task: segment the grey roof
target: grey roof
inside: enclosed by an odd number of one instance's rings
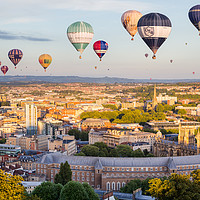
[[[103,169],[103,167],[100,160],[98,158],[98,160],[95,164],[95,169]]]
[[[173,158],[169,158],[168,163],[168,167],[169,169],[176,170],[177,168],[175,163],[174,162]]]
[[[42,156],[37,162],[37,163],[46,164],[56,163],[60,164],[62,161],[63,163],[67,161],[70,165],[77,165],[94,166],[97,162],[101,163],[102,166],[119,167],[153,167],[166,166],[166,168],[169,164],[169,157],[156,157],[136,158],[127,158],[99,157],[90,157],[74,156],[70,156],[62,154],[62,153],[57,152],[55,153],[47,154]],[[182,165],[189,165],[200,164],[200,155],[196,155],[192,156],[185,156],[173,157],[173,163],[170,164],[171,167]]]

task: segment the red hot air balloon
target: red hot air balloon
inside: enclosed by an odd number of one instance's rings
[[[23,54],[21,50],[17,49],[13,49],[8,52],[8,56],[11,61],[15,66],[15,70],[16,69],[16,65],[19,63],[23,56]]]
[[[152,80],[152,78],[149,79]]]
[[[95,66],[95,69],[97,69],[97,66]]]
[[[104,42],[106,41],[100,40],[98,41],[97,41],[93,44],[93,48],[95,52],[100,59],[101,62],[101,59],[104,55],[106,52],[108,48],[108,43]]]
[[[196,72],[193,72],[193,76],[195,73]]]
[[[148,56],[147,52],[145,55],[146,59]]]
[[[1,67],[1,71],[5,74],[4,75],[7,73],[8,69],[8,67],[4,65],[4,66]]]

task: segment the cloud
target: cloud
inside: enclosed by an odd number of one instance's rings
[[[0,39],[3,40],[21,40],[36,41],[44,42],[48,41],[52,41],[51,39],[45,38],[34,37],[30,36],[20,35],[13,34],[5,31],[0,31]]]
[[[151,4],[153,3],[146,3],[138,1],[128,0],[100,0],[96,1],[92,0],[72,0],[74,1],[68,0],[57,0],[55,5],[55,1],[51,0],[49,0],[48,2],[49,7],[50,7],[53,9],[60,9],[73,10],[92,11],[110,11],[121,12],[130,9],[134,9],[142,11],[145,11],[151,9],[154,5]]]

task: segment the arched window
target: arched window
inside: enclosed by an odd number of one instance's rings
[[[107,182],[106,185],[106,190],[109,191],[110,191],[110,182]]]
[[[112,182],[112,190],[115,191],[115,182]]]
[[[120,182],[117,182],[117,189],[119,192],[120,188]]]
[[[122,186],[123,188],[126,184],[124,181],[122,184]]]

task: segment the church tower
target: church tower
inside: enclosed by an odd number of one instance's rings
[[[178,140],[178,144],[184,144],[184,138],[185,134],[183,129],[181,125],[181,123],[179,123],[179,129]]]
[[[156,91],[156,83],[154,86],[154,95],[152,103],[152,107],[154,111],[155,109],[157,104]]]
[[[198,132],[196,137],[197,141],[197,155],[199,155],[200,153],[200,133],[198,128]]]

